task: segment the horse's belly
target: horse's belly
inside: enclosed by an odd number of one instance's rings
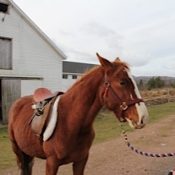
[[[31,155],[29,156],[34,157],[45,158],[45,154],[44,154],[42,146],[42,142],[41,138],[36,135],[33,133],[32,133],[31,129],[25,129],[24,127],[23,132],[20,132],[20,128],[19,130],[15,132],[15,140],[16,140],[19,147],[22,151],[28,155]],[[31,126],[26,126],[29,127]]]

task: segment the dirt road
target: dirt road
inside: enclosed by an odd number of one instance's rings
[[[168,171],[175,168],[175,157],[160,158],[146,157],[136,153],[130,150],[126,145],[122,136],[119,138],[103,143],[93,145],[90,151],[90,157],[86,166],[85,175],[168,175]],[[175,116],[172,115],[158,122],[159,123],[149,124],[144,128],[140,130],[136,130],[132,133],[128,133],[128,138],[132,145],[138,149],[147,152],[158,153],[175,152]],[[45,161],[36,159],[33,171],[33,175],[44,175],[45,169]],[[63,175],[72,175],[71,164],[60,167],[58,174]],[[12,167],[4,170],[0,170],[0,175],[15,175],[19,174],[16,167]]]

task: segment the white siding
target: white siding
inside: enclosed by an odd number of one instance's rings
[[[43,87],[43,81],[41,80],[21,80],[21,96],[32,95],[37,88]]]
[[[77,75],[77,79],[72,79],[72,76],[74,75],[70,74],[68,75],[66,76],[68,76],[67,79],[62,79],[62,91],[64,92],[68,90],[78,79],[82,77],[82,75]]]
[[[10,7],[9,14],[6,14],[4,22],[0,19],[0,37],[12,38],[12,64],[13,70],[4,70],[0,69],[0,76],[21,77],[36,77],[43,78],[42,86],[54,91],[62,89],[62,58],[41,35],[37,30],[33,28],[33,26],[29,23],[12,7]],[[34,84],[30,84],[31,89],[33,89]],[[22,94],[26,91],[22,89]]]

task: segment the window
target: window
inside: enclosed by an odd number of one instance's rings
[[[8,5],[3,3],[0,3],[0,12],[7,13],[8,11]]]
[[[77,79],[77,75],[72,75],[72,79]]]
[[[62,75],[63,79],[67,79],[69,77],[67,75],[63,74],[63,77]]]
[[[12,40],[10,39],[0,37],[0,59],[1,57],[0,62],[0,69],[12,69]]]

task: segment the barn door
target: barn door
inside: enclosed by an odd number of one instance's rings
[[[21,97],[21,80],[19,79],[2,79],[1,83],[2,103],[2,122],[3,124],[7,124],[8,122],[8,113],[11,106],[14,102],[17,99]]]

